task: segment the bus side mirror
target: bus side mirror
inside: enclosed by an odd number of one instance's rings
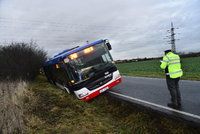
[[[105,44],[106,46],[107,44],[108,50],[112,50],[111,44],[110,44],[108,39],[106,39],[104,40]]]
[[[108,42],[106,44],[108,48],[108,50],[112,50],[111,44]]]

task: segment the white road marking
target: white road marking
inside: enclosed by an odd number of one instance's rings
[[[119,96],[132,100],[136,101],[150,105],[160,108],[168,110],[174,112],[188,116],[198,119],[200,119],[200,116],[193,114],[182,111],[177,110],[172,108],[167,107],[157,104],[146,101],[139,99],[128,96],[121,94],[110,91],[109,92],[109,93]]]
[[[133,78],[140,79],[147,79],[151,80],[149,79],[156,80],[167,80],[164,78],[158,78],[154,77],[156,78],[152,77],[147,77],[143,76],[145,77],[140,76],[142,77],[138,76],[130,76],[122,74],[122,77],[132,78],[135,79]],[[191,82],[196,84],[200,84],[200,81],[198,80],[182,80],[181,78],[181,82]]]
[[[158,78],[154,77],[156,78],[152,77],[144,77],[140,76],[142,77],[136,76],[132,76],[124,75],[122,74],[123,77],[132,78],[145,79],[153,79],[157,80],[155,79],[160,80],[165,80],[165,78]]]

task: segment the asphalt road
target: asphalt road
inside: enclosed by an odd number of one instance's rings
[[[179,84],[180,86],[180,90],[182,98],[182,108],[179,110],[174,109],[167,107],[167,103],[170,102],[170,95],[168,90],[167,87],[165,79],[151,78],[138,77],[134,77],[124,76],[121,84],[115,87],[110,91],[109,92],[114,96],[124,100],[139,104],[140,105],[168,115],[183,119],[194,122],[200,124],[200,81],[196,81],[180,80]]]

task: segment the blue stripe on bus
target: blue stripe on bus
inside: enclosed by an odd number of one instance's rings
[[[58,54],[44,63],[44,66],[53,65],[51,64],[56,64],[63,60],[63,59],[71,54],[78,52],[88,47],[96,45],[101,43],[105,41],[103,40],[100,40],[96,41],[92,43],[83,45],[84,46],[81,46],[69,51],[64,50],[64,51]]]

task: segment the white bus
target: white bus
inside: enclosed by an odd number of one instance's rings
[[[54,84],[65,90],[69,93],[74,93],[77,97],[77,98],[82,100],[87,101],[99,95],[103,92],[115,86],[121,82],[121,77],[119,72],[113,61],[112,57],[109,50],[111,50],[111,46],[108,40],[98,40],[98,41],[78,47],[66,50],[56,55],[52,58],[45,62],[44,67],[44,71],[47,78],[49,82]]]

